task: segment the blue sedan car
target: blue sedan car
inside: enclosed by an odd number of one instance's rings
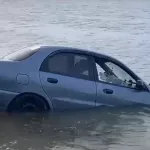
[[[30,111],[34,112],[59,111],[97,107],[102,105],[109,106],[118,106],[138,104],[143,104],[150,105],[150,88],[146,83],[126,66],[117,60],[113,58],[96,52],[74,48],[50,46],[38,46],[40,47],[28,48],[14,52],[0,59],[0,107],[2,111],[15,112],[26,112]]]

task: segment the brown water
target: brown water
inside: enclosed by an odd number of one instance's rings
[[[150,24],[150,0],[63,0],[26,0],[22,1],[16,0],[0,0],[0,56],[19,49],[37,44],[43,44],[69,46],[92,49],[107,54],[114,56],[125,63],[147,82],[150,82]],[[150,112],[150,108],[132,108],[110,109],[103,109],[66,113],[33,115],[15,115],[11,116],[6,114],[0,114],[0,150],[46,150],[50,149],[55,150],[119,150],[133,149],[131,150],[150,150]]]

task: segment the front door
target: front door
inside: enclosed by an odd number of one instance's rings
[[[137,103],[146,104],[150,104],[150,94],[146,88],[141,90],[137,88],[136,83],[138,79],[138,77],[126,67],[123,65],[119,65],[121,64],[111,60],[112,59],[95,58],[95,71],[97,82],[97,97],[96,104],[97,106],[102,105],[116,106],[117,105],[131,105]]]
[[[40,78],[42,86],[45,92],[49,98],[52,102],[55,111],[56,110],[77,109],[84,108],[95,107],[96,93],[96,84],[94,80],[94,75],[92,65],[93,60],[90,56],[82,54],[77,53],[61,52],[57,53],[52,56],[48,56],[43,63],[40,70]]]

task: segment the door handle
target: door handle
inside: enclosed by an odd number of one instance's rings
[[[103,92],[107,94],[113,94],[113,90],[109,89],[103,89]]]
[[[59,81],[57,79],[51,78],[47,78],[47,81],[50,83],[57,83]]]

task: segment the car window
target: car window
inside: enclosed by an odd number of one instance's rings
[[[48,65],[47,63],[48,68],[48,72],[50,72],[62,74],[66,74],[68,71],[69,67],[68,60],[69,62],[68,56],[70,55],[56,55],[54,56],[49,59],[48,60]]]
[[[98,60],[100,61],[96,61],[96,67],[98,76],[98,80],[101,81],[108,83],[117,85],[122,86],[133,88],[137,87],[136,86],[136,81],[128,72],[124,70],[125,69],[116,64],[112,62],[105,60],[106,61],[102,61]]]
[[[40,67],[44,69],[41,70],[44,71],[59,74],[73,77],[78,78],[89,80],[93,80],[93,76],[94,76],[92,67],[91,66],[91,60],[89,56],[77,54],[71,53],[58,53],[60,54],[55,54],[55,55],[51,57],[51,56],[47,59],[46,60],[46,64],[45,62],[42,64],[46,66],[44,67]]]

